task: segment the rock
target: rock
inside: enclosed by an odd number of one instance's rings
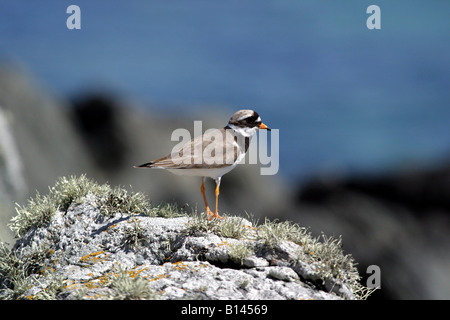
[[[244,299],[353,299],[362,297],[352,291],[363,287],[353,282],[338,282],[334,277],[318,271],[319,259],[310,259],[303,253],[306,247],[288,240],[269,241],[259,233],[261,228],[242,218],[228,217],[224,220],[207,221],[204,215],[176,213],[169,217],[161,217],[163,210],[153,207],[145,208],[137,202],[143,200],[135,195],[104,187],[91,186],[91,190],[77,196],[71,195],[73,200],[66,210],[58,209],[47,221],[20,229],[16,225],[23,222],[26,208],[22,208],[17,219],[13,220],[14,230],[21,230],[23,234],[10,251],[3,246],[0,256],[0,298],[7,299]],[[59,202],[70,193],[65,189],[84,179],[61,179],[68,185],[57,184],[48,196],[54,201]],[[123,194],[116,202],[122,206],[115,211],[105,208],[105,203],[111,204],[112,195]],[[236,223],[235,230],[243,228],[242,232],[235,232],[234,238],[224,236],[224,232],[229,232],[230,223]],[[339,278],[348,279],[354,276],[354,270],[342,270]],[[38,207],[40,199],[36,198],[34,206],[27,209]],[[126,206],[130,199],[134,201],[132,206]]]
[[[266,259],[260,258],[256,256],[251,256],[253,257],[248,257],[243,259],[243,266],[248,268],[259,267],[266,267],[270,264],[269,263]]]
[[[268,276],[278,280],[282,280],[288,282],[294,281],[295,280],[299,280],[299,276],[298,275],[292,268],[286,267],[269,267],[268,270]]]

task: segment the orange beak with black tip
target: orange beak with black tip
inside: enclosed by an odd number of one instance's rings
[[[268,126],[263,123],[262,122],[259,126],[260,129],[265,129],[269,131],[271,131],[271,130]]]

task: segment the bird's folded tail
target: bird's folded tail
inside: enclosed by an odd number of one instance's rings
[[[151,168],[154,162],[149,162],[141,165],[135,166],[132,167],[137,168]]]

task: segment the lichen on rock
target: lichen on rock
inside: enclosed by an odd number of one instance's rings
[[[18,206],[18,215],[12,220],[11,228],[19,238],[11,250],[2,244],[0,252],[0,299],[9,299],[359,299],[368,296],[369,290],[362,285],[352,256],[342,254],[341,239],[333,239],[324,236],[320,239],[312,237],[306,229],[290,222],[266,221],[260,225],[245,218],[228,216],[224,219],[208,221],[204,215],[196,212],[186,213],[172,205],[153,206],[142,194],[98,184],[83,176],[60,179],[45,197],[38,195],[25,206]]]

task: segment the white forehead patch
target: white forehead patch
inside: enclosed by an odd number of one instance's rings
[[[239,117],[237,120],[238,122],[250,117],[252,115],[246,115]],[[255,121],[258,122],[262,122],[260,117],[257,117],[259,118]]]
[[[240,117],[236,120],[239,121],[243,120],[249,117],[249,115],[245,115]]]

